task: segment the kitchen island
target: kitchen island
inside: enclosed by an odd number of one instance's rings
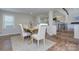
[[[74,37],[75,39],[79,39],[79,24],[74,24]]]

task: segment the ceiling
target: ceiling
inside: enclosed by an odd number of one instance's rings
[[[48,13],[50,9],[54,9],[55,12],[56,9],[60,9],[64,10],[61,8],[0,8],[0,10],[9,11],[11,12],[22,13],[34,15],[41,14],[48,14]],[[69,16],[74,17],[79,16],[79,8],[64,8],[68,11],[69,15]]]
[[[48,17],[48,14],[50,10],[54,10],[54,15],[52,16],[57,16],[55,15],[59,16],[64,14],[58,12],[57,10],[63,9],[61,8],[0,8],[0,10],[12,12],[18,13],[31,14],[29,15],[35,16],[39,15],[45,17],[43,16]]]
[[[66,8],[66,9],[69,13],[69,15],[73,17],[78,16],[79,16],[79,8]]]
[[[50,8],[1,8],[1,10],[13,12],[20,13],[31,14],[35,15],[40,14],[45,14],[49,12]]]

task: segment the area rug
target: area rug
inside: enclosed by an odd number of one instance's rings
[[[33,44],[29,43],[31,41],[27,39],[23,41],[22,39],[20,39],[19,37],[17,38],[17,37],[13,37],[13,38],[11,38],[11,42],[12,42],[12,48],[13,48],[13,51],[45,51],[48,50],[50,47],[54,46],[57,43],[53,42],[47,39],[46,40],[45,46],[43,45],[43,41],[41,39],[40,44],[38,48],[36,41],[35,40]],[[19,38],[19,39],[18,39]]]

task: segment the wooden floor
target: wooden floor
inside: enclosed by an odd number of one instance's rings
[[[0,38],[0,51],[12,51],[12,47],[10,38],[8,37],[2,37],[4,38]]]
[[[73,32],[67,31],[63,31],[61,32],[57,32],[57,35],[55,36],[51,36],[47,35],[46,38],[52,41],[55,41],[57,43],[55,45],[48,49],[48,51],[79,51],[79,39],[75,39],[73,38],[74,34]],[[6,38],[0,38],[0,51],[12,51],[11,43],[10,38],[4,37]]]
[[[55,41],[57,43],[55,45],[48,49],[48,51],[79,51],[79,39],[74,39],[74,33],[69,31],[61,31],[63,32],[58,32],[56,36],[54,36],[50,37],[51,42],[52,41]],[[48,38],[49,38],[49,37],[48,36]]]

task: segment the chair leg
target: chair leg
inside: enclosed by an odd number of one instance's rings
[[[21,34],[21,39],[24,40],[24,38]]]
[[[39,48],[39,40],[37,40],[37,44]]]
[[[45,48],[45,39],[43,39],[44,46]]]
[[[31,38],[31,41],[33,45],[33,38]]]
[[[22,40],[24,40],[24,37],[22,37]]]

